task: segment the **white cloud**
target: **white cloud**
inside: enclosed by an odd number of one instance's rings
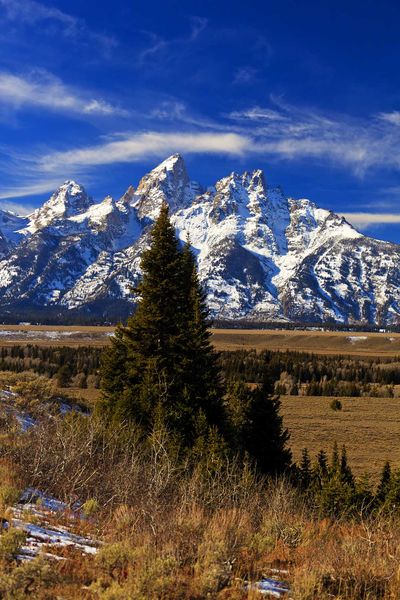
[[[397,126],[400,126],[400,111],[394,111],[390,112],[384,112],[377,114],[378,118],[382,120]]]
[[[369,227],[377,225],[390,224],[395,224],[400,223],[400,214],[378,213],[371,213],[361,212],[359,213],[341,213],[345,218],[356,227],[361,227],[359,228],[365,229]]]
[[[147,132],[146,133],[134,134],[124,139],[84,148],[77,148],[68,151],[49,154],[41,158],[38,166],[44,171],[50,172],[59,170],[62,166],[66,171],[73,169],[79,170],[89,166],[138,161],[150,156],[156,156],[162,158],[175,152],[221,154],[240,156],[251,149],[251,140],[247,137],[232,133],[200,133],[196,132],[186,133],[171,133]]]
[[[228,117],[234,120],[243,121],[279,121],[286,120],[286,117],[282,113],[277,111],[270,108],[264,108],[257,106],[240,111],[234,111],[229,114]]]
[[[101,99],[87,97],[80,91],[75,91],[64,84],[57,78],[46,72],[41,71],[33,73],[29,78],[5,72],[0,72],[0,103],[14,107],[29,106],[44,107],[51,110],[84,114],[91,114],[107,116],[112,115],[127,115],[126,111]]]
[[[271,106],[263,107],[255,106],[239,111],[232,112],[228,116],[235,124],[235,130],[250,135],[256,140],[254,150],[274,159],[295,160],[303,160],[309,158],[352,169],[357,176],[363,176],[368,169],[378,167],[398,170],[400,166],[400,131],[393,112],[391,118],[377,119],[375,114],[369,118],[356,118],[343,114],[325,114],[312,109],[292,106],[284,102],[279,98],[271,98]]]
[[[46,152],[35,150],[28,156],[13,156],[7,151],[8,177],[12,174],[18,182],[26,181],[26,187],[17,186],[17,190],[0,190],[0,197],[16,197],[30,193],[32,185],[41,185],[42,179],[47,180],[50,174],[61,179],[90,174],[96,166],[140,161],[152,157],[162,159],[176,152],[187,154],[199,153],[240,157],[258,154],[261,167],[268,162],[283,160],[288,161],[312,161],[326,167],[332,165],[350,170],[356,175],[362,177],[370,169],[377,169],[398,171],[400,167],[400,128],[387,120],[377,119],[375,114],[368,119],[353,118],[348,115],[322,114],[314,110],[294,107],[274,99],[268,107],[257,106],[231,113],[229,123],[226,118],[216,122],[190,113],[184,104],[176,100],[169,100],[161,103],[158,108],[148,111],[143,117],[149,124],[149,131],[111,134],[95,143],[60,151],[53,147]],[[59,108],[69,106],[69,110],[73,110],[88,114],[92,111],[106,114],[111,110],[110,105],[87,99],[81,96],[58,92],[52,95],[52,101]],[[396,204],[384,205],[383,201],[388,194],[382,192],[381,203],[370,207],[376,210],[387,210],[384,216],[365,213],[356,214],[363,227],[379,219],[391,219],[397,223]],[[46,101],[39,90],[37,102]],[[0,98],[7,93],[2,89],[0,76]],[[22,99],[28,94],[23,87]],[[158,130],[161,120],[164,131]],[[139,114],[131,112],[132,118]]]
[[[8,211],[20,216],[25,216],[31,214],[37,207],[32,205],[24,204],[16,202],[8,201],[0,201],[0,210]]]
[[[35,25],[39,23],[48,22],[58,25],[57,32],[61,31],[62,35],[71,39],[78,39],[84,43],[94,42],[101,47],[107,53],[117,44],[114,38],[92,31],[86,24],[84,20],[64,12],[57,8],[42,3],[35,0],[0,0],[0,8],[3,8],[3,14],[6,19],[21,24]],[[46,32],[42,24],[41,31]],[[54,29],[49,29],[50,33],[54,33]]]
[[[31,182],[15,187],[0,187],[0,200],[4,200],[10,198],[27,197],[41,194],[52,191],[60,185],[60,179],[54,178],[48,179],[41,177],[39,173],[37,176],[40,180]],[[19,206],[12,202],[3,201],[5,202],[1,202],[1,206],[7,210],[13,210],[10,206]],[[7,205],[11,208],[6,208]],[[30,208],[28,212],[31,212]],[[20,211],[18,214],[22,214]]]

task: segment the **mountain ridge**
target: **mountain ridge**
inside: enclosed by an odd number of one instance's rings
[[[131,289],[140,279],[140,255],[149,242],[149,232],[163,202],[169,203],[171,219],[182,242],[188,236],[197,259],[200,278],[206,290],[212,317],[226,320],[359,323],[384,325],[400,323],[400,246],[368,237],[360,233],[342,217],[307,200],[286,197],[281,187],[269,188],[263,170],[230,174],[206,189],[189,178],[183,157],[175,153],[142,177],[136,189],[130,186],[122,197],[117,200],[108,195],[99,203],[89,196],[83,186],[68,180],[40,207],[25,218],[0,210],[0,311],[54,309],[67,313],[74,311],[106,317],[119,311],[123,317],[133,310]]]

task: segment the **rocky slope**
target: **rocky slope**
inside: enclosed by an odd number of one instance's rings
[[[43,310],[70,313],[77,312],[115,318],[132,310],[130,289],[140,276],[140,257],[149,240],[149,230],[163,202],[169,203],[173,222],[182,241],[189,235],[198,261],[199,270],[213,316],[223,319],[282,320],[310,322],[329,321],[356,323],[385,324],[400,322],[400,246],[366,237],[357,231],[341,217],[304,199],[296,200],[286,197],[280,188],[270,189],[261,170],[240,174],[232,173],[207,190],[189,179],[182,156],[174,155],[143,177],[135,191],[131,186],[118,201],[109,196],[97,204],[78,183],[67,181],[36,211],[25,219],[0,210],[0,312]]]

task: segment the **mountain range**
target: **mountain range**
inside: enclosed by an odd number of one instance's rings
[[[168,202],[172,221],[181,240],[189,239],[197,259],[200,277],[205,289],[212,316],[220,320],[275,321],[312,323],[321,322],[384,325],[400,323],[400,245],[374,239],[361,234],[342,217],[305,199],[288,198],[281,188],[269,188],[263,170],[230,174],[206,189],[190,179],[183,158],[175,153],[141,179],[136,189],[130,187],[118,201],[107,195],[102,202],[95,202],[77,182],[67,181],[39,208],[26,217],[0,210],[0,315],[57,314],[67,316],[79,314],[108,319],[123,318],[133,310],[134,297],[131,289],[140,279],[140,258],[150,239],[149,232],[163,202]]]

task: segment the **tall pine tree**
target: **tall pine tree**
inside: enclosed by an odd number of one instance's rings
[[[139,299],[135,313],[129,319],[126,326],[118,326],[110,347],[105,353],[102,364],[102,401],[99,407],[108,419],[130,419],[141,425],[144,433],[149,434],[156,424],[166,427],[182,447],[193,447],[195,453],[202,454],[212,445],[226,449],[221,432],[235,454],[249,455],[263,473],[279,473],[290,465],[291,455],[286,446],[288,435],[282,424],[279,399],[273,396],[271,382],[266,382],[259,388],[252,390],[240,384],[231,388],[225,399],[216,354],[211,344],[208,314],[204,293],[199,282],[194,255],[188,242],[181,248],[169,219],[168,208],[165,204],[152,230],[150,248],[143,253],[141,265],[143,277],[136,291]]]
[[[156,421],[180,436],[183,445],[192,445],[200,430],[204,435],[204,426],[220,425],[223,419],[222,404],[222,391],[215,353],[211,345],[205,298],[198,279],[194,257],[187,243],[182,251],[169,219],[168,206],[164,205],[151,233],[151,247],[143,253],[141,265],[143,277],[136,291],[139,299],[135,313],[130,317],[126,326],[119,326],[110,348],[104,356],[102,367],[103,410],[111,417],[132,419],[141,424],[145,431],[150,431]]]

